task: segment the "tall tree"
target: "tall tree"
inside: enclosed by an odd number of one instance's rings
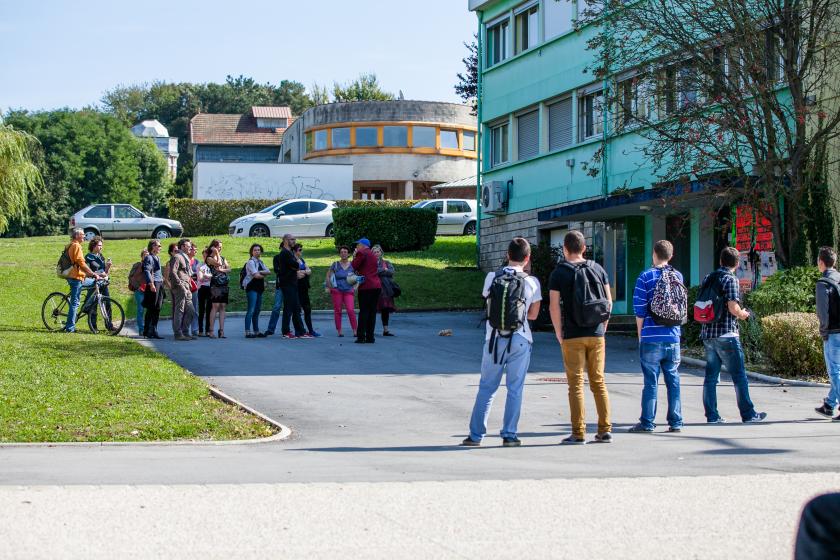
[[[25,216],[30,196],[40,191],[43,184],[43,180],[40,173],[33,160],[33,153],[39,149],[37,139],[25,132],[4,124],[0,117],[0,235],[8,229],[10,221],[16,218],[20,219]]]
[[[473,114],[475,114],[477,109],[478,81],[478,48],[477,39],[469,43],[463,43],[468,51],[468,55],[461,60],[466,69],[464,73],[457,73],[458,82],[454,87],[457,94],[467,103],[473,108]]]
[[[343,85],[335,83],[333,89],[333,97],[335,102],[358,101],[378,101],[391,100],[395,99],[395,94],[383,91],[378,81],[376,74],[372,73],[362,74],[356,79]]]

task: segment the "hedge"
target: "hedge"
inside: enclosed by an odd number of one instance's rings
[[[800,312],[811,313],[815,312],[815,285],[821,275],[816,267],[797,267],[775,273],[747,295],[747,303],[749,307],[760,315],[767,316],[775,313],[792,312]]]
[[[174,198],[169,200],[169,217],[182,223],[186,235],[193,236],[226,234],[230,223],[235,219],[247,214],[254,213],[279,201],[278,199],[207,200],[200,200],[189,198]]]
[[[777,373],[785,377],[810,377],[823,376],[825,372],[825,364],[823,356],[823,343],[819,333],[819,321],[815,313],[781,313],[762,318],[762,344],[764,353]]]
[[[374,244],[380,244],[385,252],[394,252],[426,249],[434,243],[438,222],[437,214],[433,210],[392,207],[346,207],[334,209],[333,214],[336,246],[346,245],[351,246],[358,238],[366,237]]]
[[[389,207],[408,208],[421,201],[419,200],[400,200],[396,199],[378,200],[360,200],[355,199],[351,200],[340,200],[336,201],[338,208],[365,207]]]

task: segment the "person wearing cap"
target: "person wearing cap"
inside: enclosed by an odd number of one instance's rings
[[[366,238],[360,238],[356,243],[356,249],[351,266],[357,275],[363,278],[358,289],[359,317],[356,343],[375,343],[374,333],[376,321],[377,305],[381,291],[381,283],[378,273],[378,260],[376,256],[371,250],[371,242]]]

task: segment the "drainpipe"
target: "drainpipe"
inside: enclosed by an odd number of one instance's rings
[[[476,231],[477,240],[476,245],[476,266],[480,269],[481,241],[481,220],[482,216],[481,197],[481,188],[482,184],[481,165],[484,148],[482,142],[482,98],[483,50],[483,11],[478,11],[477,74],[477,89],[476,93],[477,113],[476,150],[477,157],[476,170],[476,194],[477,208]]]
[[[601,169],[602,194],[603,198],[608,198],[608,166],[609,146],[608,139],[609,135],[610,115],[608,97],[610,85],[610,57],[612,46],[612,34],[608,19],[609,15],[609,4],[605,6],[604,20],[606,40],[606,49],[605,76],[603,82],[603,93],[602,97],[604,105],[603,108],[602,154]]]

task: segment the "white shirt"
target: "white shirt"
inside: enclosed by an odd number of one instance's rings
[[[540,285],[539,280],[532,276],[528,276],[525,280],[525,290],[526,302],[525,300],[526,314],[530,309],[531,305],[542,300]],[[523,336],[528,342],[533,343],[533,339],[528,319],[526,320],[521,328],[514,333]],[[489,297],[490,288],[496,275],[494,271],[486,276],[482,293],[485,298]],[[487,320],[486,329],[486,340],[490,340],[493,329]],[[523,272],[522,266],[505,267],[504,270],[519,272]]]

